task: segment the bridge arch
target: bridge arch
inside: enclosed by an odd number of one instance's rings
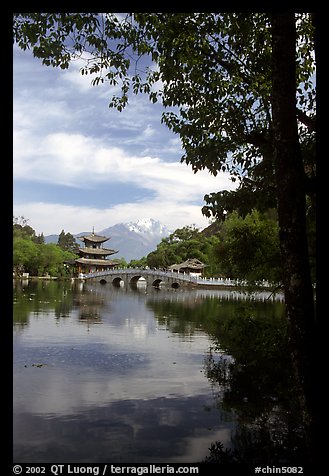
[[[113,279],[112,280],[112,284],[116,287],[120,287],[121,285],[121,281],[123,281],[123,279],[119,276],[118,276]]]
[[[160,278],[153,280],[152,278],[151,282],[152,286],[158,288],[160,287],[160,284],[164,281]]]
[[[188,276],[162,270],[158,270],[146,268],[137,269],[127,268],[116,269],[82,275],[80,278],[96,280],[101,283],[104,284],[108,282],[115,286],[120,287],[123,285],[126,287],[130,285],[134,287],[139,283],[143,282],[147,286],[152,286],[156,288],[162,287],[162,285],[176,289],[182,286],[189,286],[197,283],[196,282],[195,278]]]
[[[142,275],[140,275],[136,274],[138,275],[133,275],[129,280],[129,284],[137,285],[137,283],[140,279],[141,277],[142,279]]]
[[[176,281],[171,282],[171,281],[160,278],[154,279],[156,280],[151,279],[150,283],[153,287],[158,288],[163,284],[165,286],[170,285],[171,288],[176,289],[180,287],[180,284]]]

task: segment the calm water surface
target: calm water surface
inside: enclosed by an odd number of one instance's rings
[[[213,386],[206,375],[205,361],[214,343],[212,335],[212,314],[229,311],[236,303],[236,293],[224,291],[191,290],[172,290],[126,289],[95,283],[32,281],[26,283],[16,282],[14,286],[14,462],[71,462],[190,463],[202,461],[208,454],[210,444],[218,439],[229,447],[235,428],[235,416],[233,412],[223,410],[214,396]],[[220,358],[231,358],[223,353]]]

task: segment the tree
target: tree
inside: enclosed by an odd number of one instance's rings
[[[23,217],[14,217],[13,224],[13,270],[16,275],[20,276],[23,272],[27,272],[31,275],[36,276],[42,276],[46,274],[53,276],[62,276],[66,274],[65,261],[73,260],[76,256],[70,249],[66,249],[54,244],[45,244],[43,234],[36,236],[34,229],[27,225],[28,220]]]
[[[252,213],[248,214],[243,218],[233,211],[225,221],[221,235],[221,240],[216,249],[221,261],[222,271],[224,275],[246,280],[249,282],[256,282],[264,279],[274,283],[282,283],[282,270],[280,257],[278,224],[276,219],[270,219],[254,209]]]
[[[28,238],[32,240],[33,242],[38,243],[44,243],[44,236],[42,232],[40,235],[36,235],[35,231],[32,227],[27,224],[29,220],[24,217],[25,216],[21,216],[19,217],[13,217],[13,237],[15,238],[19,237],[24,238]]]
[[[31,239],[27,239],[22,237],[14,238],[13,247],[13,269],[16,275],[20,275],[24,272],[28,272],[32,275],[37,275],[36,269],[37,267],[36,265],[38,253],[38,245],[34,243]]]
[[[145,256],[140,259],[132,259],[129,263],[129,264],[124,260],[122,260],[122,264],[118,267],[126,267],[139,268],[143,268],[147,266],[146,256],[145,258]]]
[[[315,336],[315,324],[313,294],[308,253],[306,224],[305,176],[299,140],[296,112],[296,67],[295,63],[296,29],[294,14],[272,14],[272,105],[274,158],[275,176],[277,183],[277,195],[281,254],[282,258],[286,308],[293,362],[300,390],[303,419],[310,438],[310,451],[315,454],[315,448],[311,447],[315,444],[315,417],[317,410],[315,389],[317,388],[315,374],[317,358]]]
[[[58,243],[57,241],[58,246],[64,250],[69,251],[76,254],[78,253],[79,246],[76,241],[74,237],[70,232],[66,233],[62,230],[58,238]]]
[[[176,243],[182,241],[186,241],[195,239],[199,234],[199,230],[194,226],[185,226],[185,227],[177,229],[171,234],[170,234],[168,238],[163,238],[164,243],[165,242],[172,243]]]
[[[111,86],[121,82],[121,97],[114,96],[109,104],[120,111],[127,105],[129,91],[148,94],[151,101],[161,100],[165,110],[162,120],[172,130],[179,135],[185,152],[181,160],[192,166],[195,172],[206,168],[215,176],[220,170],[229,171],[249,200],[254,196],[259,204],[266,201],[278,211],[280,244],[288,326],[294,366],[300,387],[302,413],[308,434],[313,434],[315,413],[314,384],[316,359],[314,350],[315,328],[314,308],[307,242],[305,195],[314,196],[314,154],[308,162],[303,151],[314,150],[315,132],[315,88],[313,83],[315,68],[315,15],[308,13],[142,13],[128,14],[122,18],[114,14],[79,13],[57,13],[14,14],[14,39],[22,49],[31,47],[35,56],[41,58],[44,64],[67,68],[72,60],[87,50],[89,57],[81,74],[97,73],[94,84],[109,82]],[[142,55],[149,57],[158,67],[143,72],[137,65]],[[162,81],[159,88],[154,88],[155,83]],[[204,212],[212,213],[211,205]]]
[[[38,266],[37,273],[39,276],[43,276],[47,274],[51,276],[65,276],[66,274],[64,263],[66,261],[74,259],[75,255],[71,252],[63,249],[57,245],[53,243],[48,244],[40,245],[38,255]]]
[[[212,253],[214,244],[216,240],[215,236],[207,237],[198,230],[198,229],[193,226],[186,226],[176,230],[166,238],[162,238],[161,242],[157,245],[157,249],[148,254],[146,258],[147,265],[152,268],[166,268],[171,265],[183,262],[190,258],[196,258],[208,265],[212,260],[212,264],[214,265],[215,258]],[[211,268],[212,273],[214,274],[215,270],[213,265]]]

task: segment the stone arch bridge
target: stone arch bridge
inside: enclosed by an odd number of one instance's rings
[[[136,285],[140,278],[144,278],[147,286],[152,286],[156,288],[160,287],[160,285],[165,285],[166,287],[177,288],[183,286],[193,286],[198,285],[197,279],[189,274],[177,273],[170,271],[166,271],[143,268],[126,268],[122,269],[118,269],[96,272],[80,275],[80,279],[96,281],[104,284],[108,282],[118,287],[122,281],[126,287],[129,285]]]

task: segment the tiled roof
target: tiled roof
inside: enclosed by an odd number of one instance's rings
[[[80,241],[84,241],[86,240],[91,242],[100,243],[104,242],[110,239],[111,238],[99,235],[96,235],[92,233],[92,234],[79,237],[78,239],[82,240]]]
[[[83,258],[79,258],[74,261],[79,264],[91,265],[110,266],[114,266],[118,264],[117,262],[109,260],[103,259],[95,259]]]
[[[103,255],[111,255],[119,252],[116,250],[104,248],[97,248],[89,247],[85,247],[83,248],[79,248],[79,252],[83,253],[84,254]]]
[[[170,266],[169,265],[169,269],[187,269],[185,268],[194,269],[203,269],[205,266],[206,265],[199,260],[195,258],[190,258],[192,259],[187,259],[187,260],[179,264],[174,264]]]

